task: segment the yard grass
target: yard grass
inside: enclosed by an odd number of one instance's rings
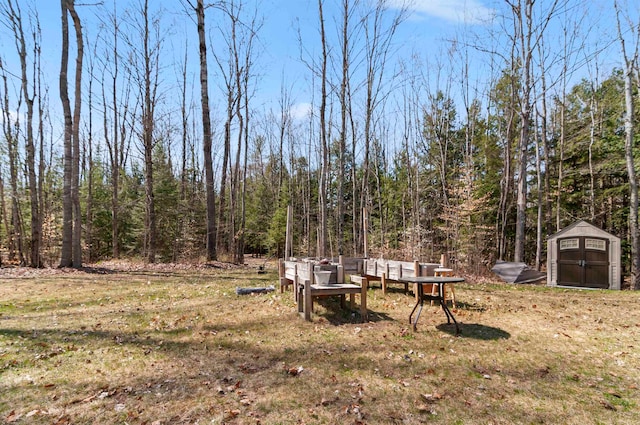
[[[234,288],[277,285],[275,267],[260,275],[255,268],[221,269],[198,267],[167,270],[147,269],[100,269],[7,277],[0,269],[0,420],[6,423],[79,424],[587,424],[640,424],[640,294],[629,291],[585,291],[473,281],[455,287],[458,303],[455,313],[463,332],[457,337],[440,308],[426,306],[415,333],[407,322],[414,300],[396,286],[385,296],[375,287],[368,291],[369,323],[360,323],[360,314],[342,311],[335,300],[316,302],[313,322],[306,322],[299,316],[291,292],[236,296]]]

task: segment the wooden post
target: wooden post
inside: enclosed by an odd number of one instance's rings
[[[310,321],[313,308],[313,302],[311,294],[311,285],[312,280],[310,279],[304,283],[304,308],[303,306],[304,313],[304,317],[306,321]],[[313,272],[310,273],[313,275]]]
[[[360,310],[363,323],[368,321],[367,305],[366,307],[367,301],[368,280],[366,278],[362,280],[360,304]]]
[[[367,212],[366,208],[363,208],[363,232],[364,254],[364,258],[369,258],[368,247],[368,221]]]
[[[294,264],[294,275],[293,273],[294,279],[294,297],[296,301],[298,301],[300,294],[299,295],[298,276],[298,268],[297,264],[298,263]]]
[[[284,259],[287,260],[292,256],[292,249],[291,244],[292,240],[291,235],[291,227],[292,209],[291,205],[287,205],[287,210],[286,225],[285,246]]]
[[[421,267],[419,261],[415,260],[414,263],[414,272],[416,277],[419,277],[421,274]],[[418,286],[417,282],[414,286],[414,295],[416,299],[417,302],[419,302],[418,295],[418,291],[417,284]]]
[[[280,287],[280,293],[284,293],[284,282],[286,278],[285,275],[285,269],[284,260],[279,258],[278,263],[278,271]]]
[[[389,267],[388,262],[385,261],[384,266],[384,270],[381,275],[381,283],[382,287],[383,295],[386,295],[387,291],[387,284],[386,280],[388,275],[389,275]]]

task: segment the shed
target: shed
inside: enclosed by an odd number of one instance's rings
[[[549,237],[547,244],[547,286],[557,286],[583,288],[620,289],[621,283],[621,246],[619,238],[585,221],[580,220]]]

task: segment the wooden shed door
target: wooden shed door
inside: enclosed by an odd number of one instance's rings
[[[558,239],[558,285],[597,288],[609,288],[609,242],[607,239],[591,237],[572,237],[566,238]]]

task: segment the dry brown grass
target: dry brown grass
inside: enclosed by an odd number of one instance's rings
[[[275,285],[276,273],[257,274],[255,269],[217,269],[200,267],[95,273],[71,272],[4,277],[0,269],[0,420],[8,423],[79,424],[417,424],[640,424],[640,313],[637,292],[581,291],[470,282],[456,287],[459,304],[455,314],[462,324],[462,335],[456,337],[439,308],[425,307],[416,333],[406,323],[414,300],[397,289],[384,297],[378,288],[369,289],[370,323],[360,324],[358,314],[344,313],[335,300],[317,303],[313,323],[298,317],[291,292],[237,297],[235,287]]]

